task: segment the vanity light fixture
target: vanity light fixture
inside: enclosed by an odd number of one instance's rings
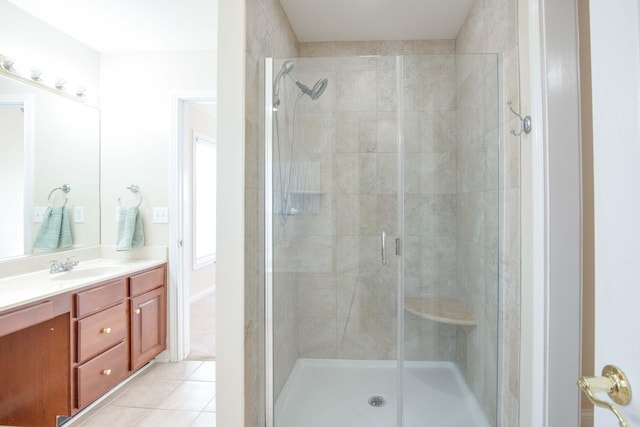
[[[0,75],[4,74],[10,77],[31,85],[36,86],[81,102],[87,101],[86,89],[82,86],[78,86],[76,90],[66,91],[70,85],[62,78],[58,78],[48,83],[44,78],[45,74],[41,69],[28,67],[23,64],[19,67],[16,62],[12,59],[0,54]]]
[[[0,67],[6,71],[9,72],[16,73],[19,71],[18,70],[14,62],[10,60],[3,58],[0,62]]]

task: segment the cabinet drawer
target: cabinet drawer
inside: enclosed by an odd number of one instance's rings
[[[120,344],[77,368],[77,392],[78,408],[82,408],[90,403],[115,386],[128,375],[128,355],[126,343]]]
[[[77,293],[75,297],[76,301],[76,317],[82,317],[86,315],[117,303],[123,300],[126,296],[125,278],[121,278],[107,283],[101,286],[85,291]]]
[[[127,332],[127,310],[125,302],[121,304],[78,321],[77,326],[78,355],[77,359],[80,364],[117,343],[125,340]]]
[[[137,275],[130,277],[130,296],[136,296],[157,288],[163,286],[165,282],[165,271],[164,267],[160,267],[153,270]]]

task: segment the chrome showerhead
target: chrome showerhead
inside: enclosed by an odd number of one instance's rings
[[[328,78],[322,78],[316,82],[312,89],[311,89],[302,83],[296,80],[295,83],[300,88],[303,93],[309,96],[312,100],[316,100],[322,95],[326,88],[328,84]]]
[[[290,75],[290,73],[295,66],[293,61],[289,60],[284,62],[274,80],[273,87],[273,102],[272,104],[275,110],[280,104],[279,93],[280,81],[285,75],[292,79],[302,92],[302,93],[308,95],[313,100],[317,100],[324,92],[328,84],[328,78],[323,78],[317,81],[311,89]]]

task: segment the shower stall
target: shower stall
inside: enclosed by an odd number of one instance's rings
[[[348,427],[497,426],[499,305],[498,297],[499,223],[499,79],[497,55],[437,55],[267,59],[265,71],[265,229],[266,397],[267,425],[273,427]]]

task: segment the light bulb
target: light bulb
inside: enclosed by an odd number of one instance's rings
[[[35,81],[42,82],[44,81],[44,77],[42,72],[38,70],[31,70],[31,79]]]

